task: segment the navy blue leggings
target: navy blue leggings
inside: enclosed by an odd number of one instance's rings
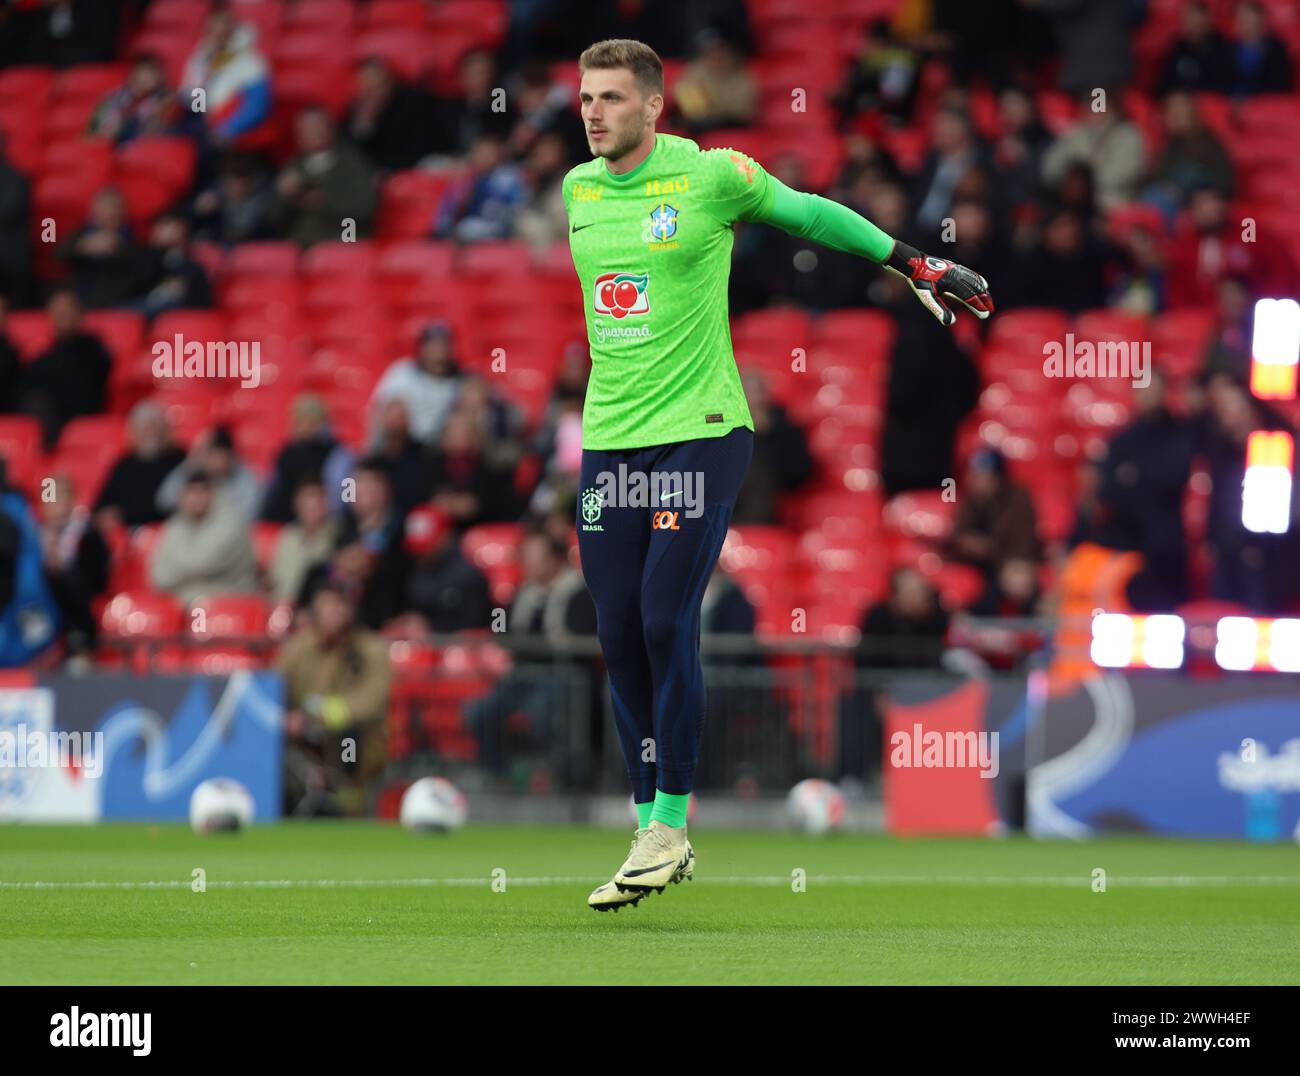
[[[704,591],[720,554],[735,502],[752,457],[753,433],[739,426],[724,436],[626,451],[583,450],[577,520],[581,566],[597,610],[599,639],[608,671],[616,724],[636,802],[652,801],[656,788],[670,794],[691,792],[705,711],[705,693],[700,656],[700,610]]]

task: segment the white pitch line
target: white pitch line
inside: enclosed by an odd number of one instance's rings
[[[941,885],[977,887],[1091,887],[1091,875],[1046,876],[806,875],[802,881],[817,884],[875,886]],[[490,887],[494,879],[484,876],[464,878],[355,879],[293,879],[207,880],[203,887],[211,889],[379,888]],[[1106,886],[1162,888],[1252,886],[1300,886],[1300,876],[1206,876],[1184,875],[1162,876],[1108,876]],[[191,878],[148,881],[40,881],[0,881],[0,890],[82,889],[89,890],[175,890],[192,888]],[[604,876],[507,876],[503,879],[508,886],[562,886],[598,883]],[[705,884],[726,885],[783,886],[791,884],[793,876],[724,876],[701,879]]]

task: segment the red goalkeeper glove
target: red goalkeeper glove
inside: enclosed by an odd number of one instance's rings
[[[883,265],[905,278],[918,298],[945,327],[955,323],[956,315],[940,296],[946,296],[958,300],[980,319],[985,319],[995,310],[988,283],[984,278],[970,269],[948,260],[927,255],[897,240],[893,252]]]

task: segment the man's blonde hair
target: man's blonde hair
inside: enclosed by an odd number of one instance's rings
[[[664,93],[663,63],[657,53],[644,43],[630,39],[608,39],[594,44],[585,50],[578,59],[581,73],[588,70],[629,69],[645,96]]]

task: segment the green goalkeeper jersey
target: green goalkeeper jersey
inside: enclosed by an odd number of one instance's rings
[[[570,227],[570,248],[583,291],[592,367],[583,417],[583,447],[597,450],[630,449],[723,435],[738,426],[754,429],[731,348],[727,299],[734,221],[765,221],[797,236],[883,264],[892,256],[895,240],[857,213],[831,200],[790,189],[744,154],[730,149],[701,150],[694,141],[659,133],[648,157],[624,175],[611,175],[602,157],[576,167],[565,176],[563,194]]]
[[[583,415],[583,446],[590,449],[629,449],[723,435],[738,426],[754,428],[732,351],[727,301],[734,221],[752,217],[764,201],[770,177],[749,156],[727,149],[702,151],[694,141],[660,133],[647,159],[624,175],[610,174],[602,157],[574,167],[562,183],[572,256],[582,288],[592,366]]]

